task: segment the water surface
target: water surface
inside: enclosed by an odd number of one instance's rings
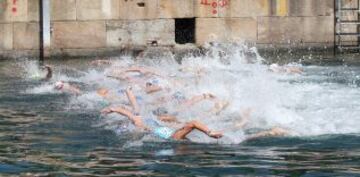
[[[285,97],[292,95],[287,101],[280,97],[281,102],[276,102],[275,97],[268,97],[277,104],[268,104],[282,107],[274,107],[275,112],[269,113],[265,109],[273,109],[263,102],[264,109],[262,114],[263,118],[257,125],[265,122],[269,125],[277,123],[285,126],[295,132],[292,136],[273,138],[264,138],[251,141],[242,141],[238,143],[225,143],[221,141],[209,143],[200,141],[188,142],[154,141],[143,139],[144,134],[125,132],[120,135],[111,129],[101,126],[102,118],[96,109],[81,109],[73,105],[73,99],[70,95],[43,91],[44,83],[16,73],[20,73],[19,68],[12,69],[14,61],[0,61],[0,170],[1,176],[30,176],[34,175],[43,176],[239,176],[243,175],[256,176],[360,176],[360,89],[360,67],[334,66],[311,66],[305,67],[305,74],[298,76],[271,76],[278,85],[268,86],[283,89],[266,95],[281,95]],[[81,60],[61,62],[53,62],[52,65],[77,66],[78,70],[87,71],[86,60]],[[270,114],[278,114],[287,116],[286,121],[266,118]],[[245,92],[254,89],[261,81],[255,84],[248,84],[249,88],[244,87]],[[230,139],[237,135],[226,131]],[[255,95],[268,91],[260,89]],[[34,91],[34,88],[40,89],[40,94]],[[72,71],[68,71],[66,75],[72,75]],[[24,66],[23,61],[16,61]],[[249,102],[253,106],[260,105]],[[249,94],[249,99],[255,98]],[[30,65],[24,68],[31,69]],[[230,141],[235,142],[236,138]]]

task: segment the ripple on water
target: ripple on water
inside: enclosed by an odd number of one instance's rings
[[[358,88],[357,68],[352,68],[353,72],[344,72],[349,68],[337,67],[314,67],[304,68],[309,72],[302,76],[270,76],[265,79],[257,78],[259,76],[251,72],[254,68],[248,67],[245,71],[232,71],[232,77],[239,72],[250,78],[239,84],[247,91],[256,91],[238,98],[243,103],[248,98],[259,98],[258,103],[288,100],[277,104],[271,104],[276,106],[285,104],[284,109],[295,112],[308,119],[293,122],[289,127],[302,129],[304,133],[297,136],[281,138],[266,138],[234,145],[193,143],[187,142],[153,142],[129,143],[129,141],[141,141],[142,135],[134,135],[130,133],[117,133],[105,129],[97,110],[89,109],[81,110],[68,103],[73,100],[66,95],[52,92],[45,89],[43,83],[18,76],[0,74],[0,175],[27,176],[234,176],[238,175],[261,176],[360,176],[360,152],[358,120],[358,99],[360,95]],[[76,70],[65,69],[70,75],[79,76],[86,81],[93,79],[85,76],[87,72],[76,73]],[[222,69],[215,78],[223,79],[226,68]],[[259,125],[273,121],[268,119],[259,121]],[[89,75],[100,78],[97,72],[91,71]],[[79,81],[74,78],[62,76],[61,77],[72,81]],[[275,85],[267,85],[266,79],[273,81]],[[259,79],[257,83],[251,83],[252,79]],[[294,118],[292,113],[287,115],[289,119]],[[267,92],[273,88],[278,89],[271,93]],[[79,60],[81,66],[87,61]],[[269,112],[273,115],[279,112]],[[230,79],[231,84],[236,82]],[[279,113],[290,113],[285,111]]]

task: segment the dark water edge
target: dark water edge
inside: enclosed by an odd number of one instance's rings
[[[119,136],[101,127],[94,126],[99,120],[99,113],[68,108],[67,104],[69,98],[65,95],[59,94],[28,94],[23,92],[30,86],[35,86],[41,83],[36,81],[29,81],[16,77],[0,75],[0,176],[245,176],[360,176],[360,134],[350,134],[326,135],[310,137],[265,138],[234,145],[204,144],[185,142],[145,142],[139,145],[138,141],[144,134],[125,134]],[[334,79],[325,79],[320,82],[338,82],[335,76]]]

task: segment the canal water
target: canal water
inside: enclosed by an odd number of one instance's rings
[[[35,60],[0,60],[0,176],[244,176],[360,176],[360,67],[348,66],[301,66],[304,70],[304,74],[273,73],[268,70],[268,65],[263,64],[262,59],[253,48],[228,55],[215,50],[204,57],[188,56],[179,66],[173,59],[145,59],[141,65],[150,65],[170,73],[183,66],[203,67],[209,72],[198,80],[196,86],[191,85],[183,92],[211,92],[232,102],[227,112],[216,117],[207,117],[200,119],[212,128],[224,131],[224,139],[212,140],[203,136],[198,132],[189,135],[190,141],[165,141],[150,137],[141,132],[125,131],[115,123],[116,116],[105,117],[100,114],[100,106],[94,102],[93,90],[101,84],[116,88],[116,81],[106,78],[104,72],[109,68],[91,66],[87,59],[60,60],[48,62],[54,67],[54,77],[48,82],[38,80],[38,75],[42,74]],[[273,127],[281,127],[289,130],[289,135],[282,137],[269,137],[246,141],[246,134],[254,130],[265,130]],[[240,130],[231,126],[238,120],[231,115],[235,110],[250,107],[253,111],[248,130]],[[59,80],[63,80],[79,86],[86,94],[75,96],[55,91],[52,85]],[[133,59],[127,56],[118,56],[111,60],[132,63]],[[176,73],[170,77],[181,77],[186,80],[187,76]],[[195,111],[187,114],[198,115]]]

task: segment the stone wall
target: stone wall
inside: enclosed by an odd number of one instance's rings
[[[51,0],[51,53],[59,55],[64,54],[78,55],[86,53],[92,55],[94,51],[120,50],[126,48],[144,47],[150,45],[177,47],[175,40],[175,19],[186,18],[195,19],[195,45],[200,46],[207,42],[244,42],[254,45],[269,47],[277,46],[281,47],[291,45],[297,47],[307,46],[324,47],[332,47],[334,42],[334,7],[333,0]],[[9,56],[15,53],[34,55],[39,47],[39,0],[0,0],[0,56]]]

